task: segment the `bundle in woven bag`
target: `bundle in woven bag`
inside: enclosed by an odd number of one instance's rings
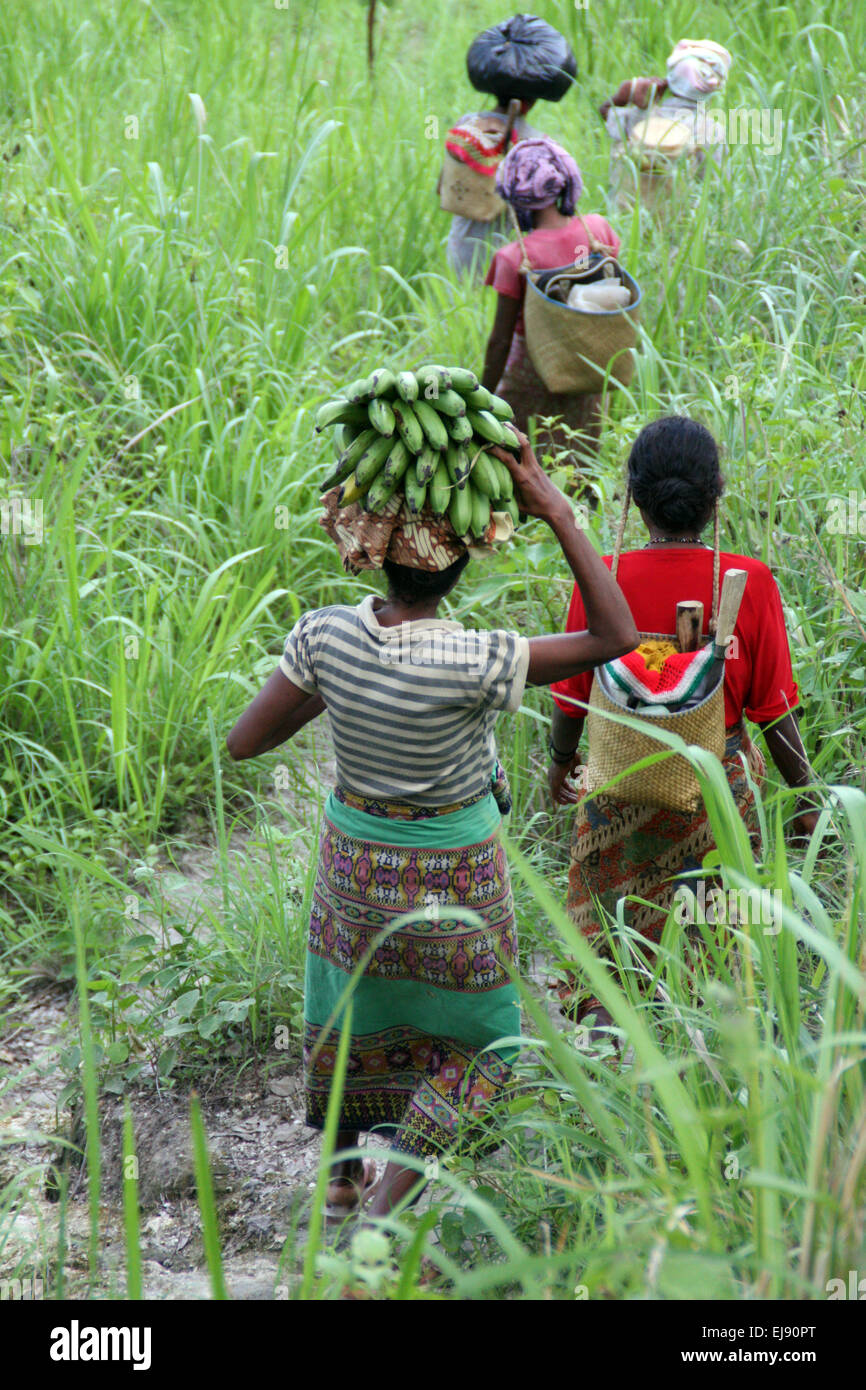
[[[565,302],[571,308],[580,308],[589,313],[601,313],[627,307],[631,302],[631,291],[627,286],[623,286],[616,275],[589,284],[577,282],[572,285]]]
[[[524,253],[523,269],[526,279],[524,318],[527,347],[532,363],[548,390],[557,393],[590,393],[602,391],[607,379],[627,385],[633,376],[641,291],[635,279],[610,255],[610,248],[597,240],[583,222],[590,252],[587,262],[540,272],[532,269],[520,229],[515,219]],[[588,285],[615,276],[629,292],[630,302],[626,307],[604,310],[595,305],[583,307],[563,302],[575,285]]]

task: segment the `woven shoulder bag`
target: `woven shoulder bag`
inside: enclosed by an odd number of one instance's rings
[[[514,210],[510,209],[523,252],[522,270],[526,279],[524,318],[527,347],[533,366],[549,391],[556,393],[600,393],[608,380],[627,385],[633,376],[641,291],[637,283],[613,256],[610,247],[597,239],[579,216],[590,250],[586,261],[547,270],[533,270]],[[564,297],[572,285],[593,283],[617,275],[630,292],[631,300],[625,308],[592,312],[565,304]]]

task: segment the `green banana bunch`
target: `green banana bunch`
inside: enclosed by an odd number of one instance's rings
[[[492,511],[506,511],[517,525],[519,513],[509,468],[489,451],[494,444],[519,454],[519,442],[510,422],[514,414],[508,402],[481,386],[476,375],[468,369],[435,364],[408,371],[383,366],[349,384],[333,399],[319,406],[314,420],[317,432],[333,426],[337,461],[320,486],[323,491],[340,484],[340,507],[359,501],[370,512],[381,512],[394,496],[402,496],[414,516],[427,506],[436,516],[447,516],[458,537],[480,540],[488,533]]]
[[[498,475],[494,466],[496,459],[479,450],[476,457],[470,474],[470,478],[475,490],[490,499],[498,498],[500,485]]]

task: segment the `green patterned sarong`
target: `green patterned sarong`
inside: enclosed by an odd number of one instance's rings
[[[517,959],[514,912],[507,866],[498,831],[500,813],[491,794],[441,814],[393,803],[376,803],[339,791],[326,805],[310,919],[305,986],[305,1083],[307,1123],[323,1126],[339,1038],[339,1027],[324,1031],[356,966],[372,952],[353,994],[352,1035],[339,1127],[344,1130],[397,1132],[392,1147],[423,1157],[452,1149],[473,1132],[491,1102],[501,1094],[519,1047],[512,1040],[520,1028],[519,997],[506,967]],[[381,936],[401,915],[422,911],[423,917]],[[472,923],[454,915],[454,907],[473,913]]]

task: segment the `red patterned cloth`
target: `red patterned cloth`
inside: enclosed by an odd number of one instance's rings
[[[490,178],[494,178],[505,151],[504,130],[492,131],[477,123],[467,121],[450,129],[446,135],[445,146],[450,155],[476,172]],[[517,132],[512,130],[510,139],[513,145],[517,140]]]
[[[641,702],[654,705],[662,703],[679,704],[690,697],[715,660],[713,645],[708,643],[697,651],[672,652],[658,665],[648,665],[640,647],[606,664],[605,669],[609,678],[610,688],[624,700],[632,697]]]

